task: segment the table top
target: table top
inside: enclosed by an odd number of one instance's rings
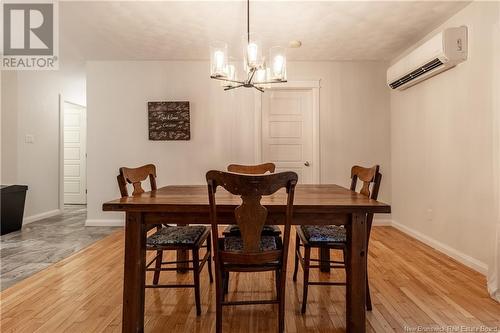
[[[139,195],[113,200],[103,204],[103,211],[167,212],[209,212],[208,191],[206,185],[173,185],[160,188],[155,191],[146,192]],[[300,184],[296,186],[294,202],[294,214],[301,213],[390,213],[391,209],[390,205],[370,199],[365,196],[340,186],[332,184],[310,185]],[[231,194],[219,187],[216,194],[216,199],[218,210],[226,208],[233,209],[241,203],[241,199]],[[283,189],[270,196],[263,197],[261,203],[270,210],[282,211],[286,205],[286,193]]]

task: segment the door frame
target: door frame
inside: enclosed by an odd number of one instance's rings
[[[308,80],[306,81],[291,81],[267,88],[265,90],[290,90],[295,89],[308,90],[312,90],[312,100],[313,106],[312,110],[313,116],[312,123],[313,143],[313,156],[312,160],[313,164],[313,183],[317,184],[321,184],[320,165],[320,112],[320,80]],[[255,140],[254,149],[254,159],[256,164],[262,163],[262,93],[257,91],[255,93],[254,136]]]
[[[60,92],[59,97],[59,163],[58,167],[59,175],[59,209],[62,213],[64,209],[64,104],[67,103],[75,105],[84,108],[86,114],[87,110],[86,105],[82,105],[65,99],[63,95]],[[87,175],[85,175],[85,187],[87,187]],[[85,124],[85,131],[87,131],[87,124]],[[87,146],[87,142],[85,142],[85,149]],[[85,140],[87,140],[87,135],[85,135]],[[85,119],[87,118],[85,114]],[[86,200],[87,204],[89,202]],[[86,158],[85,161],[86,164]]]

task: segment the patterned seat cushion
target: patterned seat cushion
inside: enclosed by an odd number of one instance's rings
[[[182,245],[191,245],[195,244],[206,230],[209,230],[209,227],[203,226],[168,226],[162,228],[147,238],[146,244],[149,246],[159,246]]]
[[[308,225],[304,226],[300,226],[303,233],[309,242],[344,243],[346,242],[346,230],[343,226],[329,225],[321,226]]]
[[[281,234],[281,231],[279,227],[275,225],[263,225],[262,235],[271,236],[277,236]],[[241,236],[240,229],[238,225],[229,225],[224,229],[223,234],[225,236]]]
[[[232,236],[228,237],[223,237],[224,243],[224,250],[232,252],[239,251],[243,251],[243,241],[241,237]],[[277,247],[276,237],[272,236],[261,236],[260,251],[270,251],[275,250],[279,247]]]

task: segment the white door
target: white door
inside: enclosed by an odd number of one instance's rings
[[[294,171],[298,174],[300,183],[314,183],[313,170],[313,93],[312,89],[271,89],[265,91],[262,95],[262,162],[272,162],[276,164],[276,172],[287,171],[289,170]]]
[[[64,104],[64,195],[64,204],[86,204],[86,111],[85,107],[66,102]]]

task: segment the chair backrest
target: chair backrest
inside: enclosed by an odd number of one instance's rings
[[[294,192],[298,177],[296,173],[292,171],[266,175],[245,175],[212,170],[206,173],[210,206],[210,216],[212,227],[212,234],[214,238],[214,253],[222,262],[246,264],[261,264],[279,260],[286,266],[286,256],[288,248],[293,209]],[[217,207],[215,194],[218,186],[222,187],[230,193],[241,197],[242,203],[234,211],[236,222],[240,229],[243,245],[242,251],[232,252],[219,250],[218,241]],[[261,203],[262,196],[268,196],[283,188],[287,191],[287,203],[285,215],[285,224],[282,250],[268,251],[262,252],[260,248],[262,229],[267,220],[268,210]]]
[[[227,167],[227,171],[235,173],[246,174],[265,174],[266,172],[273,173],[275,172],[275,164],[273,163],[263,163],[265,164],[253,165],[247,165],[231,164]]]
[[[151,190],[157,190],[156,179],[156,168],[153,164],[149,164],[140,167],[134,168],[121,167],[119,170],[119,174],[117,177],[118,183],[122,197],[126,197],[129,196],[127,188],[127,184],[133,184],[133,191],[132,195],[137,195],[145,192],[142,186],[142,182],[149,178]]]
[[[359,166],[353,166],[351,169],[351,190],[356,192],[356,188],[358,179],[363,182],[360,193],[374,200],[377,200],[378,195],[382,177],[382,175],[379,171],[380,168],[378,164],[370,168],[367,168]],[[367,222],[370,227],[373,220],[374,213],[367,214]],[[373,185],[371,189],[370,191],[370,185]]]

